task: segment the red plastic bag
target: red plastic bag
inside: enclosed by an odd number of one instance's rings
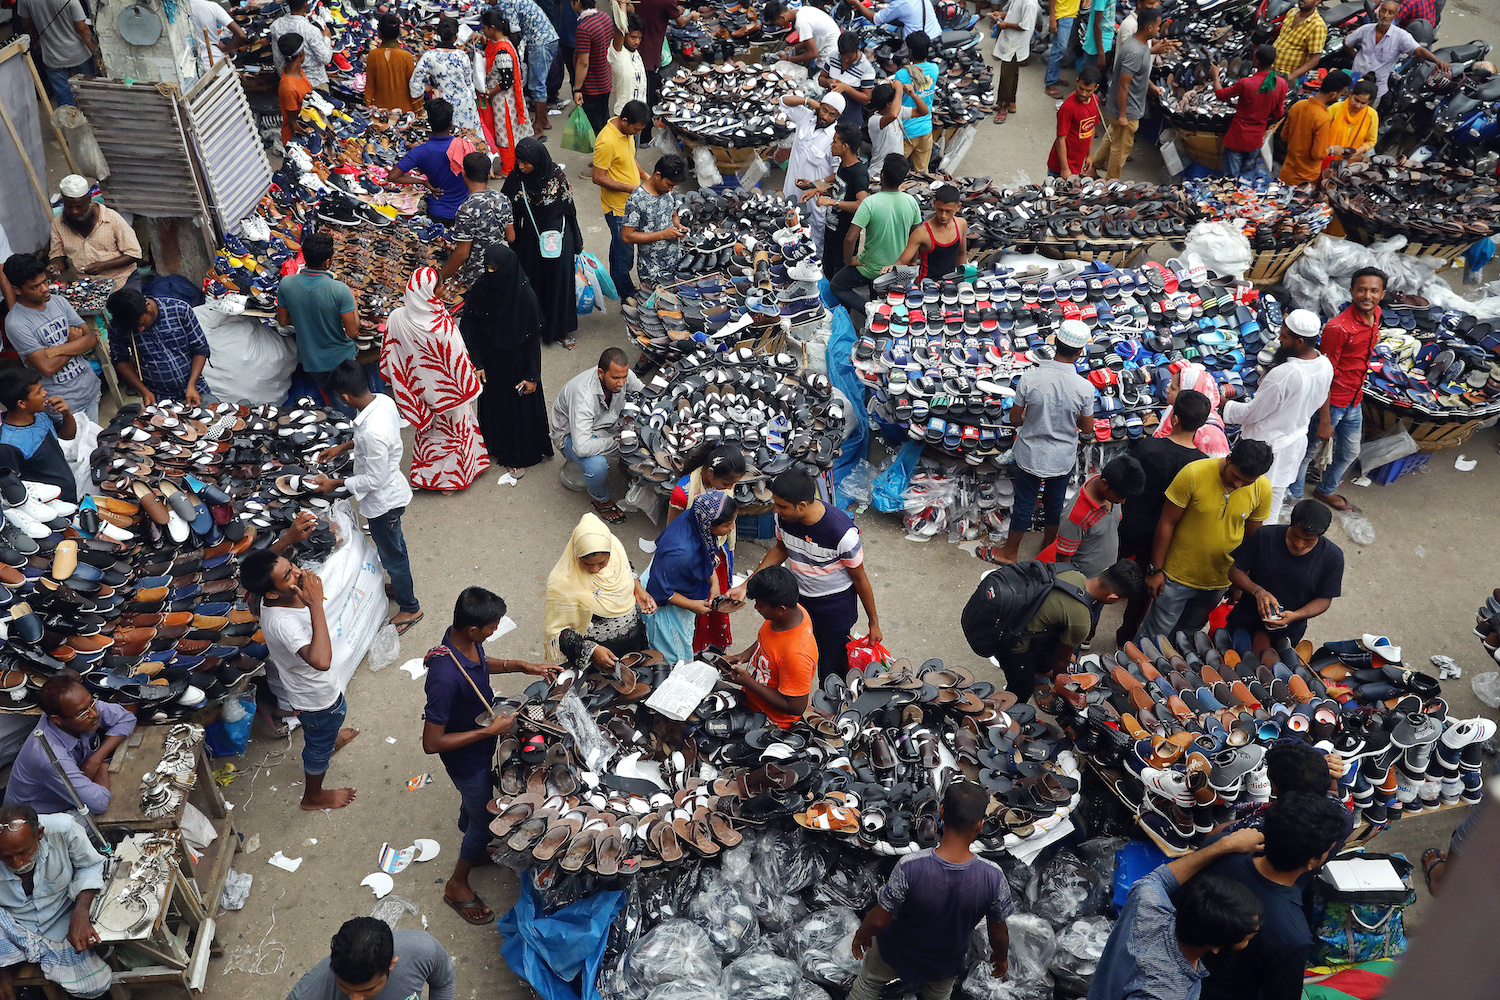
[[[871,666],[877,665],[887,669],[894,657],[881,643],[874,641],[867,635],[851,639],[847,644],[846,649],[849,666],[867,673]]]

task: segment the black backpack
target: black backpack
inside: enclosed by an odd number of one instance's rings
[[[1052,590],[1057,588],[1089,607],[1092,601],[1082,588],[1057,578],[1057,564],[1032,560],[1001,566],[986,575],[967,603],[961,615],[961,628],[971,648],[977,655],[988,657],[998,655],[1006,639],[1022,635],[1027,624],[1033,619]]]

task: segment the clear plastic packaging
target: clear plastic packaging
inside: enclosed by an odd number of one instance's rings
[[[1103,952],[1114,924],[1113,920],[1101,915],[1095,915],[1076,920],[1057,935],[1056,943],[1057,947],[1051,966],[1054,972],[1065,973],[1084,979],[1091,977]]]
[[[754,864],[755,879],[763,886],[774,886],[784,892],[799,892],[811,885],[824,873],[821,858],[811,847],[801,827],[791,826],[769,831],[758,842]]]
[[[792,995],[798,983],[803,981],[801,971],[795,962],[776,955],[768,949],[758,949],[733,961],[724,969],[723,982],[725,991],[732,1000],[784,1000]]]
[[[1028,909],[1045,916],[1059,929],[1086,913],[1092,898],[1104,899],[1107,883],[1101,883],[1094,871],[1076,855],[1069,851],[1061,851],[1039,869],[1030,898],[1033,904]]]
[[[716,871],[710,879],[706,870],[702,886],[689,904],[688,911],[689,918],[705,930],[716,953],[721,961],[731,960],[748,952],[760,942],[760,932],[756,912],[750,899],[739,889],[727,882]]]
[[[587,762],[592,770],[601,770],[614,756],[613,744],[604,737],[593,717],[579,697],[575,688],[570,690],[557,704],[555,715],[556,721],[566,729],[574,741],[574,752],[578,760]]]
[[[736,846],[720,852],[720,873],[727,882],[737,885],[755,881],[753,865],[757,842],[753,832],[747,830],[743,835],[743,840]]]
[[[853,937],[860,924],[859,916],[850,908],[836,907],[810,914],[790,929],[787,938],[791,958],[795,960],[807,977],[820,985],[846,991],[858,973],[860,960],[854,958],[851,950]]]
[[[794,988],[792,995],[792,1000],[831,1000],[829,993],[822,987],[808,979],[799,979]]]
[[[633,986],[648,991],[668,982],[687,981],[716,985],[720,980],[720,965],[707,932],[690,920],[674,919],[663,922],[632,945],[626,953],[624,963],[625,973]]]
[[[728,1000],[729,996],[723,987],[717,984],[706,984],[693,981],[673,981],[654,988],[647,996],[647,1000]]]

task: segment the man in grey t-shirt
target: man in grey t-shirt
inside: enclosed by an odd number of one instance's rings
[[[1107,162],[1107,178],[1118,179],[1133,145],[1139,121],[1145,115],[1148,92],[1159,89],[1150,80],[1152,63],[1151,42],[1158,35],[1160,23],[1160,8],[1143,8],[1137,12],[1137,31],[1119,42],[1108,95],[1103,102],[1103,118],[1107,125],[1106,138],[1094,155],[1093,164]]]
[[[99,379],[84,356],[97,345],[97,336],[66,300],[51,293],[44,264],[33,256],[16,254],[4,261],[4,272],[16,295],[16,302],[5,321],[6,340],[27,365],[42,375],[42,384],[47,394],[61,396],[75,413],[86,413],[97,422],[101,388]]]
[[[19,0],[17,7],[22,29],[30,36],[33,48],[39,51],[43,64],[42,71],[50,86],[56,103],[72,105],[74,101],[69,80],[74,75],[92,76],[96,74],[93,58],[97,45],[80,0]]]
[[[452,961],[439,942],[425,931],[402,931],[394,934],[385,922],[368,916],[347,920],[330,941],[330,955],[306,973],[288,995],[287,1000],[346,1000],[353,995],[366,1000],[408,1000],[420,998],[424,984],[428,990],[428,1000],[454,1000],[455,976]]]
[[[1057,538],[1068,482],[1075,465],[1079,431],[1092,428],[1094,386],[1077,372],[1074,365],[1090,339],[1089,328],[1079,320],[1064,320],[1055,335],[1056,360],[1040,362],[1020,378],[1010,412],[1012,424],[1018,428],[1012,453],[1016,462],[1013,477],[1015,492],[1009,534],[1003,546],[987,558],[1004,564],[1017,561],[1022,538],[1030,526],[1039,489],[1044,491],[1044,546],[1052,544]]]

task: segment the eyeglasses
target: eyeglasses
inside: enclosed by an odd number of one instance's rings
[[[79,712],[70,716],[66,716],[66,718],[74,720],[82,719],[96,710],[98,703],[97,698],[91,698],[90,702],[86,708]]]
[[[11,832],[17,832],[30,826],[30,822],[23,818],[17,818],[0,825],[0,831]]]

